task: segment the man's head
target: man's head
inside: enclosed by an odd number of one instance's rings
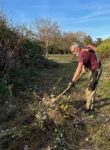
[[[70,49],[71,53],[76,55],[77,57],[79,53],[79,52],[81,49],[81,44],[79,42],[75,42],[71,44]]]

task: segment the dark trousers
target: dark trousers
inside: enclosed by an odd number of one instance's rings
[[[100,65],[100,68],[94,71],[91,71],[90,80],[88,86],[86,90],[86,100],[87,98],[86,105],[86,109],[93,109],[94,107],[94,103],[96,91],[96,88],[102,72],[102,68]]]

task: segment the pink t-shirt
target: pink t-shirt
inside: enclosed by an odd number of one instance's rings
[[[98,61],[94,51],[93,51],[90,49],[85,48],[87,49],[82,49],[79,53],[78,58],[78,62],[82,62],[86,68],[90,69],[91,70],[95,70],[99,68],[99,61]]]

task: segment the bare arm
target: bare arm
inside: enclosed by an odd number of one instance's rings
[[[82,71],[83,63],[78,63],[78,65],[72,79],[73,82],[77,81],[77,80],[80,75]]]

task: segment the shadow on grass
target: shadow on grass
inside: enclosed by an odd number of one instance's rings
[[[103,107],[108,106],[110,105],[110,98],[104,98],[102,99],[101,99],[95,102],[96,104],[96,108],[98,108],[98,109]]]
[[[99,109],[106,106],[110,106],[110,98],[102,98],[104,99],[96,100],[94,104],[95,104],[95,108]],[[84,110],[86,104],[86,100],[78,99],[79,100],[74,100],[72,103],[72,104],[76,109],[80,110]]]

